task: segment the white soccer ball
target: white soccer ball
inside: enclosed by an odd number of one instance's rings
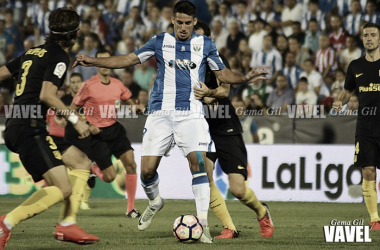
[[[178,217],[175,221],[173,225],[173,233],[176,238],[181,242],[188,243],[192,243],[198,241],[201,237],[203,233],[203,227],[199,220],[197,216],[188,214],[186,214]]]

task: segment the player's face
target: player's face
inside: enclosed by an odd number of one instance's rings
[[[172,17],[172,23],[174,26],[175,37],[180,40],[187,40],[191,38],[194,27],[195,26],[197,22],[197,18],[193,18],[192,16],[186,14],[180,13],[176,13],[176,17]]]
[[[371,52],[377,49],[379,49],[380,38],[378,29],[373,27],[369,27],[371,28],[367,28],[363,29],[363,36],[362,34],[363,43],[364,47],[367,52]]]
[[[81,85],[82,81],[81,77],[77,76],[74,76],[70,78],[70,84],[69,86],[72,93],[76,94],[78,92]]]

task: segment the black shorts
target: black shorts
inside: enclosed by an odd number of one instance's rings
[[[43,179],[42,175],[52,168],[57,166],[64,165],[62,161],[62,156],[57,145],[52,137],[47,132],[46,128],[40,127],[33,127],[25,125],[14,125],[6,128],[4,134],[5,145],[13,152],[18,153],[21,161],[26,170],[32,177],[35,182],[37,182]]]
[[[58,149],[61,153],[62,154],[72,145],[66,141],[65,141],[63,137],[60,137],[52,135],[51,136],[53,139],[58,148]]]
[[[129,140],[127,137],[127,133],[124,127],[118,122],[108,127],[100,128],[101,132],[97,135],[91,135],[84,139],[79,139],[78,134],[72,126],[70,133],[67,133],[68,129],[65,130],[65,140],[70,142],[84,152],[91,160],[96,162],[100,169],[103,170],[111,166],[112,166],[112,155],[118,158],[123,154],[128,151],[133,149]]]
[[[212,135],[212,140],[214,141],[216,149],[216,153],[207,153],[206,156],[214,162],[217,158],[222,169],[226,174],[235,173],[242,174],[246,180],[247,178],[247,153],[245,145],[243,139],[241,135],[232,135],[226,136]]]
[[[378,137],[356,136],[355,139],[355,146],[354,165],[357,167],[361,167],[374,166],[378,168],[380,168],[380,138]]]

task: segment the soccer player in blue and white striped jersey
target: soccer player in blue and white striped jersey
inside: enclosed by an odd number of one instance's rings
[[[204,166],[205,153],[210,151],[213,145],[208,129],[208,125],[203,114],[203,107],[201,101],[197,100],[194,95],[193,86],[199,86],[198,80],[204,82],[207,64],[213,70],[217,78],[223,82],[231,84],[239,84],[267,78],[261,75],[261,69],[254,69],[245,76],[234,73],[225,67],[219,56],[213,40],[207,37],[198,35],[194,32],[194,27],[197,22],[195,15],[196,10],[193,3],[186,1],[180,1],[174,7],[172,21],[174,28],[174,33],[162,33],[154,37],[142,47],[131,54],[115,56],[106,58],[92,58],[82,54],[77,55],[77,64],[84,66],[92,66],[110,68],[123,68],[144,62],[154,55],[157,59],[158,71],[150,96],[148,107],[148,117],[143,132],[141,168],[141,180],[143,188],[149,199],[149,205],[140,218],[138,228],[143,231],[150,225],[155,215],[165,204],[160,196],[158,187],[159,181],[157,170],[162,156],[167,155],[175,144],[179,146],[183,154],[188,160],[193,177],[192,184],[198,216],[205,228],[201,241],[205,243],[212,243],[212,239],[209,233],[207,218],[210,199],[210,192],[209,183]]]

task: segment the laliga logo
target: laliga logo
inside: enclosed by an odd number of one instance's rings
[[[338,221],[334,219],[330,222],[330,226],[324,226],[323,228],[324,232],[325,242],[373,242],[369,236],[369,230],[370,230],[369,226],[364,226],[364,219],[356,219],[352,221]]]

